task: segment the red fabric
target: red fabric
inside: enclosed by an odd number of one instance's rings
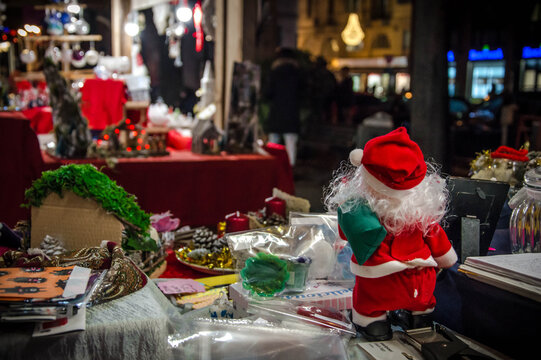
[[[371,139],[365,145],[361,162],[367,171],[388,187],[397,190],[404,190],[413,188],[417,185],[424,179],[427,169],[422,152],[417,144],[410,139],[405,128],[401,127],[387,134]]]
[[[397,261],[404,262],[416,260],[426,260],[432,257],[439,257],[444,255],[450,250],[452,246],[446,234],[440,225],[435,225],[430,233],[425,238],[421,231],[417,229],[412,232],[404,232],[396,236],[389,233],[387,235],[381,244],[367,261],[362,265],[369,267],[384,264],[393,261]],[[351,260],[357,263],[355,258]]]
[[[18,92],[25,90],[28,90],[32,88],[32,86],[30,82],[26,80],[24,80],[16,83],[16,87]]]
[[[529,161],[529,159],[527,155],[528,154],[528,150],[524,149],[518,150],[505,146],[500,146],[497,150],[491,153],[491,157],[494,158],[503,158],[516,161],[523,161],[521,162]]]
[[[414,311],[423,311],[434,307],[436,303],[433,293],[436,279],[435,264],[433,259],[447,254],[451,250],[452,246],[440,225],[435,225],[429,234],[425,236],[417,229],[411,232],[404,232],[397,236],[388,234],[382,243],[365,263],[359,268],[374,270],[371,277],[361,276],[352,268],[353,273],[357,275],[353,295],[353,307],[359,314],[370,317],[378,317],[388,311],[403,309]],[[423,264],[417,263],[417,267],[412,269],[405,269],[401,267],[405,262],[415,260],[430,260]],[[352,263],[357,264],[356,257],[352,255]],[[378,271],[386,274],[378,277]]]
[[[13,227],[19,219],[27,219],[30,212],[26,209],[19,207],[24,201],[24,190],[30,186],[32,181],[40,176],[43,165],[38,141],[36,135],[30,126],[30,121],[24,118],[23,113],[9,112],[0,112],[0,162],[2,166],[0,173],[0,221],[5,222],[8,226]]]
[[[184,136],[177,131],[175,130],[170,130],[167,135],[167,146],[173,148],[177,150],[190,150],[191,148],[192,142],[192,138],[190,137]]]
[[[166,259],[167,265],[166,270],[158,277],[163,278],[189,278],[194,279],[211,276],[213,276],[196,270],[192,268],[179,262],[175,255],[174,251],[169,251]]]
[[[293,171],[289,161],[287,151],[284,145],[272,143],[267,143],[264,148],[268,153],[274,156],[279,160],[281,169],[279,173],[280,180],[279,181],[283,187],[279,189],[289,194],[294,195],[295,193],[293,178]]]
[[[110,125],[116,124],[122,120],[124,116],[124,110],[123,106],[126,101],[123,81],[109,79],[105,80],[99,79],[87,79],[81,89],[81,110],[83,115],[87,118],[90,129],[101,130]]]
[[[229,155],[205,155],[195,154],[188,151],[177,151],[170,149],[170,156],[142,158],[121,158],[114,169],[107,168],[104,160],[61,160],[43,153],[46,169],[54,169],[64,164],[73,163],[94,163],[128,192],[135,195],[141,208],[150,213],[160,213],[170,210],[174,217],[178,217],[183,224],[192,226],[213,225],[224,219],[225,215],[235,211],[247,212],[262,208],[267,197],[271,196],[273,187],[283,189],[294,189],[293,180],[283,176],[281,161],[274,157],[251,154]]]
[[[353,307],[359,314],[370,317],[377,317],[383,315],[387,311],[402,309],[413,311],[423,311],[433,308],[436,304],[436,300],[433,294],[435,288],[436,278],[436,272],[434,268],[424,268],[420,270],[406,270],[383,277],[373,279],[357,277],[355,283],[352,296],[353,300]]]
[[[52,108],[48,106],[42,107],[37,107],[21,111],[25,117],[30,120],[30,125],[33,130],[38,134],[45,134],[51,132],[53,129],[52,112]]]

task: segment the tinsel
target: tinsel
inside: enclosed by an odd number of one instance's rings
[[[493,164],[493,160],[491,156],[491,151],[489,150],[484,150],[481,152],[476,153],[476,158],[470,162],[470,172],[473,174],[483,169],[488,169],[492,168]]]
[[[203,254],[197,254],[200,256],[188,256],[191,252],[195,250],[199,250],[192,247],[183,247],[175,251],[176,255],[179,260],[197,265],[204,266],[210,269],[218,268],[223,269],[234,269],[234,260],[232,256],[228,247],[224,247],[218,252],[209,253]]]

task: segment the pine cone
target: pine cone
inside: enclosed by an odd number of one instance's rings
[[[67,251],[59,240],[48,235],[47,234],[42,242],[41,241],[40,247],[44,252],[47,255],[51,257],[60,255],[66,252]]]
[[[228,246],[227,243],[227,241],[225,237],[221,237],[221,238],[218,239],[218,238],[213,241],[211,247],[211,252],[220,252],[224,247]]]
[[[196,230],[193,236],[193,240],[194,242],[195,248],[204,248],[210,250],[211,250],[212,247],[214,242],[217,238],[217,235],[213,233],[210,229],[206,228],[202,228]]]
[[[284,217],[275,213],[273,213],[270,217],[266,218],[263,223],[266,227],[282,225],[288,224]]]

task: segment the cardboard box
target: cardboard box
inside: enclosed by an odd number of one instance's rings
[[[121,244],[123,225],[115,216],[108,213],[95,200],[82,198],[67,190],[62,198],[55,193],[52,193],[46,197],[40,207],[31,207],[31,247],[39,247],[45,236],[49,235],[62,241],[66,250],[72,250],[87,247],[100,246],[102,240],[109,240]]]
[[[352,299],[353,285],[348,287],[340,284],[314,281],[309,283],[307,290],[301,293],[283,295],[277,298],[283,300],[287,300],[296,303],[300,303],[309,302],[331,307],[338,310],[346,310],[352,308]],[[244,289],[240,281],[229,286],[230,299],[234,300],[235,304],[238,309],[246,310],[250,298],[250,294],[248,290]]]

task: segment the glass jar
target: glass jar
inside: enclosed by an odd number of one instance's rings
[[[541,167],[529,170],[524,176],[523,200],[513,210],[510,220],[510,229],[511,249],[512,253],[541,252]]]

